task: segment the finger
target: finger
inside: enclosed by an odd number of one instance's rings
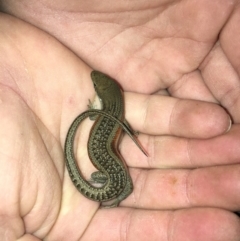
[[[140,135],[138,138],[140,142],[148,152],[148,157],[144,156],[132,140],[125,134],[120,146],[121,153],[129,166],[140,168],[192,168],[221,165],[239,164],[240,148],[239,149],[240,130],[240,125],[233,125],[229,132],[217,137],[204,140],[181,138],[169,136],[154,136]]]
[[[239,240],[240,231],[239,224],[239,220],[235,214],[219,209],[197,209],[181,210],[173,212],[169,211],[162,211],[134,210],[120,208],[122,209],[100,210],[94,217],[91,224],[81,238],[82,241],[89,240],[114,240],[143,241],[147,240],[176,241],[204,241],[208,240],[215,241],[235,241]]]
[[[220,103],[220,104],[226,108],[231,115],[235,123],[240,123],[240,112],[238,111],[240,108],[240,81],[239,76],[229,61],[228,58],[223,51],[219,44],[215,46],[215,47],[202,65],[201,68],[203,77],[208,87],[212,92],[215,97]]]
[[[153,135],[171,135],[182,136],[192,138],[207,138],[224,133],[229,129],[230,119],[226,112],[219,106],[214,104],[200,101],[186,100],[181,100],[167,96],[153,95],[147,95],[132,93],[126,93],[126,118],[135,129],[141,132]]]
[[[215,138],[204,140],[206,141],[200,140],[190,140],[188,146],[189,152],[189,161],[193,167],[202,166],[211,166],[220,165],[239,164],[240,148],[239,150],[240,129],[240,125],[233,125],[229,132],[225,134]]]
[[[135,208],[156,209],[160,209],[164,210],[184,208],[195,207],[218,207],[234,211],[240,210],[240,188],[239,181],[240,165],[231,165],[227,166],[223,166],[203,168],[188,170],[178,169],[172,170],[168,169],[164,170],[154,170],[134,169],[130,169],[130,173],[134,184],[134,189],[132,194],[128,198],[121,202],[121,205]]]
[[[170,136],[150,136],[141,134],[138,136],[138,140],[146,151],[149,156],[145,156],[132,140],[131,140],[129,136],[125,135],[122,141],[119,146],[119,149],[124,160],[126,160],[128,166],[132,167],[141,168],[195,168],[199,166],[197,161],[190,159],[193,158],[199,158],[200,160],[201,166],[211,165],[211,163],[207,163],[207,159],[203,160],[203,163],[201,163],[201,157],[202,153],[199,153],[199,157],[195,157],[195,153],[194,150],[190,149],[190,143],[193,139],[182,138]]]

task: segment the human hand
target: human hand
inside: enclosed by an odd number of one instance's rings
[[[93,68],[108,74],[118,79],[125,90],[143,93],[155,93],[168,88],[173,96],[211,101],[215,100],[203,84],[201,73],[198,68],[215,44],[218,38],[219,32],[227,21],[238,1],[157,1],[151,0],[147,1],[117,1],[113,2],[105,1],[100,2],[92,0],[88,1],[64,0],[52,1],[48,0],[42,1],[24,0],[20,1],[10,0],[1,0],[1,10],[22,19],[38,27],[54,36]]]
[[[232,118],[233,124],[231,131],[225,135],[215,139],[209,140],[207,144],[210,151],[208,156],[212,159],[219,160],[221,163],[224,159],[226,164],[239,164],[239,144],[240,128],[239,123],[240,119],[239,104],[240,106],[239,87],[239,76],[240,72],[239,63],[239,46],[240,40],[238,32],[239,26],[239,8],[236,8],[231,15],[219,35],[219,40],[200,67],[205,84],[209,89],[220,105],[222,105],[228,112]],[[233,185],[238,187],[238,177]],[[237,165],[236,171],[237,173],[239,167]]]
[[[36,69],[31,65],[31,70],[34,69],[34,73],[40,74],[39,79],[40,80],[32,79],[34,85],[38,84],[38,88],[43,84],[45,84],[44,89],[40,88],[40,89],[37,100],[40,104],[46,103],[41,109],[37,108],[36,111],[30,103],[34,104],[34,101],[29,100],[29,89],[32,86],[29,82],[20,89],[27,91],[25,93],[19,92],[24,95],[24,100],[36,114],[43,124],[49,129],[53,129],[51,132],[42,130],[41,123],[37,123],[36,128],[31,128],[40,133],[41,138],[38,137],[38,141],[34,142],[37,147],[41,146],[46,147],[46,151],[50,154],[45,159],[49,159],[52,164],[53,168],[49,167],[49,162],[41,165],[41,169],[35,170],[46,176],[40,179],[33,178],[36,183],[32,183],[27,179],[25,183],[34,185],[35,184],[41,184],[40,187],[45,187],[40,189],[34,194],[28,190],[27,194],[21,193],[28,197],[24,199],[22,203],[30,196],[29,200],[35,197],[36,199],[36,194],[41,194],[39,197],[40,201],[35,203],[32,206],[27,204],[29,213],[24,216],[26,223],[24,223],[28,230],[34,229],[31,226],[34,225],[32,217],[35,219],[35,213],[39,219],[46,219],[47,223],[43,223],[33,232],[28,232],[34,235],[43,238],[42,226],[49,227],[44,231],[48,231],[52,228],[47,237],[51,240],[69,239],[70,236],[74,241],[75,235],[79,237],[89,224],[87,231],[85,232],[85,236],[82,236],[82,240],[89,240],[90,236],[92,240],[96,239],[99,240],[99,235],[105,231],[108,236],[102,235],[105,241],[107,236],[112,241],[116,236],[116,232],[119,233],[120,223],[122,227],[129,227],[127,235],[129,240],[131,240],[131,235],[133,236],[132,240],[140,233],[142,238],[149,237],[149,233],[150,231],[153,238],[165,238],[168,232],[172,233],[172,239],[180,240],[181,237],[184,240],[193,240],[196,236],[197,231],[205,226],[206,228],[198,238],[204,240],[213,240],[221,236],[223,240],[229,240],[229,237],[237,237],[237,227],[238,221],[234,215],[225,211],[218,209],[188,209],[174,212],[165,210],[171,206],[172,209],[177,209],[190,206],[192,207],[201,206],[205,207],[206,203],[203,204],[197,200],[193,200],[193,204],[184,202],[183,198],[179,202],[178,195],[184,196],[183,188],[186,172],[177,172],[173,170],[167,171],[154,170],[154,165],[160,168],[162,163],[156,163],[151,166],[152,170],[146,171],[135,168],[138,167],[150,167],[141,163],[140,165],[135,162],[137,157],[140,157],[139,161],[146,161],[139,155],[143,155],[138,150],[130,152],[136,157],[133,159],[129,156],[125,158],[131,168],[131,174],[134,180],[135,186],[135,192],[125,201],[122,204],[125,208],[110,210],[99,210],[89,215],[93,210],[97,210],[97,204],[84,199],[74,188],[68,178],[67,172],[63,182],[57,181],[63,177],[63,172],[61,175],[61,166],[63,171],[63,160],[59,161],[62,157],[61,155],[62,151],[62,145],[64,141],[64,134],[60,135],[59,130],[53,130],[61,124],[66,133],[68,125],[71,123],[71,119],[82,111],[87,106],[83,103],[89,98],[91,99],[94,94],[90,86],[90,81],[86,82],[80,86],[78,81],[81,79],[89,78],[89,69],[84,65],[78,62],[80,60],[72,60],[68,52],[63,51],[62,47],[57,51],[58,47],[53,48],[55,44],[50,44],[51,40],[48,37],[42,41],[50,46],[45,46],[44,54],[53,52],[53,49],[60,56],[57,62],[55,62],[57,71],[62,70],[56,77],[56,73],[52,73],[51,63],[53,65],[53,56],[55,61],[56,53],[51,56],[45,56],[39,57],[44,53],[42,51],[38,52],[36,44],[32,45],[28,35],[27,41],[23,38],[26,44],[22,46],[23,39],[20,45],[22,50],[33,53],[29,49],[36,51],[37,54],[37,58],[50,62],[49,64],[41,62],[36,64],[37,67],[41,66],[41,69]],[[182,101],[178,101],[168,97],[154,96],[150,98],[143,95],[134,95],[130,93],[126,95],[127,118],[134,128],[146,133],[146,134],[173,134],[184,137],[210,137],[225,131],[228,125],[228,119],[224,112],[217,107],[198,102]],[[199,183],[197,182],[188,184],[194,186],[192,190],[201,196],[206,196],[206,190],[211,189],[213,185],[206,184],[204,187],[205,191],[203,190],[201,185],[197,185],[202,181],[204,175],[209,174],[209,176],[205,179],[211,181],[213,177],[211,174],[211,170],[218,170],[220,169],[200,169],[204,172],[193,174],[191,180],[199,180]],[[162,121],[154,124],[154,123],[148,126],[146,124],[150,122],[146,120],[145,126],[138,120],[145,115],[143,104],[147,102],[148,104],[149,110],[156,110],[155,105],[159,106],[161,102],[162,112],[157,114],[155,111],[150,112],[147,116],[151,121],[154,115],[154,119]],[[180,164],[187,154],[186,147],[187,140],[182,138],[183,139],[178,139],[179,149],[183,156],[179,159],[179,153],[171,153],[180,162],[175,166],[184,166],[193,167],[196,165],[186,164],[187,163]],[[69,108],[69,104],[65,104],[67,111],[62,107],[60,111],[52,112],[53,109],[55,110],[59,109],[59,102],[65,103],[61,101],[71,93],[72,98],[70,98],[70,102],[74,101],[82,104],[81,108],[75,104],[70,110]],[[157,192],[151,187],[155,182],[155,185],[159,183],[164,186],[164,189],[161,188],[160,192],[165,189],[169,194],[173,194],[175,189],[178,196],[171,196],[162,198],[162,194]],[[55,93],[59,99],[59,91],[61,98],[57,102],[58,107],[53,108],[52,103],[49,107],[49,102],[46,96],[46,89],[55,89],[51,93],[51,98],[55,104],[56,98],[54,98],[53,93]],[[148,140],[160,140],[156,138],[151,138],[141,135],[141,142],[151,150],[154,145],[147,145]],[[139,177],[144,177],[148,177],[145,188],[142,192],[144,195],[137,199],[138,194],[143,182]],[[76,90],[87,84],[88,82],[86,93],[89,93],[89,96],[79,96]],[[218,187],[209,197],[210,200],[217,200],[219,196],[217,196],[219,189],[221,192],[221,187]],[[126,137],[121,147],[123,155],[126,156],[126,151],[128,147]],[[61,90],[55,91],[56,86],[49,86],[49,84],[53,84],[52,79],[62,79],[57,82],[57,86]],[[68,121],[63,118],[56,123],[56,116],[60,116],[59,112],[65,114]],[[167,222],[171,220],[171,216],[176,218],[171,228],[167,228]],[[202,124],[201,130],[196,128],[200,125],[207,116],[211,117],[208,123]],[[29,211],[29,206],[31,206],[31,210],[35,211],[37,206],[45,206],[45,210],[37,210],[36,213]],[[162,209],[166,211],[145,211],[141,209],[149,208]],[[20,28],[19,25],[14,29],[22,32],[18,34],[29,32],[24,28]],[[162,148],[162,145],[155,150],[160,150],[158,156],[162,155],[161,149],[167,152],[167,148]],[[41,39],[39,40],[40,35],[36,34],[38,36],[32,41],[35,43],[41,43]],[[218,233],[212,233],[212,226],[213,224],[217,226]],[[53,190],[54,187],[55,194],[52,199],[48,196],[46,196],[46,192],[52,194]],[[51,136],[55,139],[58,140],[56,144],[58,148],[53,148],[53,142]],[[129,112],[129,108],[133,110],[141,108],[142,112],[137,111],[138,117],[134,111]],[[78,85],[71,86],[71,89],[66,89],[66,86],[72,82]],[[228,229],[228,233],[222,233],[220,232],[223,226]],[[194,112],[196,106],[198,106],[200,111],[197,116]],[[69,73],[72,73],[71,81],[67,82],[65,78],[69,78]],[[32,60],[37,60],[35,55],[34,58],[27,59],[27,63],[32,62]],[[42,82],[48,77],[51,76],[51,81],[47,82]],[[20,57],[20,62],[16,61],[13,66],[18,66],[17,63],[21,63],[22,57]],[[135,211],[131,207],[139,207],[140,209]],[[63,187],[64,192],[59,194],[59,190]],[[36,156],[43,156],[39,150]],[[19,116],[25,116],[26,112],[22,112]],[[172,188],[166,188],[166,184],[170,184]],[[159,225],[162,229],[160,234],[158,231]],[[72,68],[82,69],[76,72]],[[223,122],[215,123],[219,118]],[[184,226],[179,226],[182,222],[186,222]],[[109,229],[114,229],[115,232],[110,233]],[[65,83],[69,83],[60,88],[62,83]],[[33,126],[28,122],[28,129]],[[165,146],[171,147],[171,145],[166,145],[167,142],[163,142]],[[35,35],[34,31],[30,29],[31,34]],[[10,139],[12,139],[13,134],[9,133]],[[14,107],[18,110],[21,109],[20,106]],[[59,207],[61,199],[63,200],[61,207]],[[61,94],[62,88],[66,95]],[[3,209],[9,207],[6,203]],[[33,174],[33,175],[38,177],[39,173]],[[214,207],[214,202],[210,205],[208,206]],[[16,45],[19,47],[19,38]],[[62,62],[59,64],[59,59],[63,59]],[[23,208],[26,210],[26,201]],[[23,60],[27,57],[25,52]],[[127,226],[129,221],[133,224]],[[39,163],[35,158],[34,163]],[[23,176],[28,176],[30,172],[27,173]],[[219,182],[224,184],[224,179]],[[195,134],[194,130],[200,130]],[[31,135],[29,139],[34,140]],[[191,105],[192,113],[189,109]],[[171,133],[169,131],[169,127],[171,127]],[[28,171],[33,171],[30,167]],[[7,171],[7,173],[12,173],[12,171]],[[4,76],[7,75],[3,70]],[[16,39],[12,38],[10,33],[10,39]],[[15,191],[20,189],[16,187]],[[48,214],[50,209],[52,213]],[[187,222],[189,226],[185,227]],[[79,224],[81,224],[81,229],[79,228]],[[94,237],[89,235],[98,235]],[[183,119],[182,123],[178,122]],[[168,126],[170,122],[172,126]],[[42,137],[42,145],[40,142]],[[194,156],[194,152],[190,153]],[[41,161],[45,161],[41,157]],[[176,187],[176,183],[180,185]],[[150,189],[146,186],[150,185]],[[51,218],[50,222],[47,218]],[[123,228],[120,232],[124,232]],[[14,74],[13,79],[16,79]],[[73,94],[73,89],[76,93]],[[34,187],[31,189],[37,190]],[[12,62],[12,55],[10,59]],[[166,103],[164,106],[162,102]],[[20,129],[22,132],[22,125]],[[192,120],[193,117],[197,118]],[[136,98],[139,100],[136,102]],[[169,123],[170,117],[172,117]],[[189,121],[191,125],[189,127]],[[11,142],[9,146],[12,146]],[[96,232],[97,229],[100,232]],[[181,118],[183,115],[184,119]],[[159,119],[159,114],[161,115]],[[18,118],[13,118],[19,120]],[[137,104],[138,108],[135,105]]]

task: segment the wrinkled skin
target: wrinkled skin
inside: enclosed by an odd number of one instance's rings
[[[0,115],[0,135],[0,236],[1,240],[36,241],[113,240],[210,241],[231,241],[240,240],[240,221],[233,211],[240,210],[240,154],[239,141],[240,137],[239,84],[240,64],[239,1],[214,0],[190,1],[98,1],[2,0],[0,19]],[[140,132],[139,139],[150,155],[146,158],[128,137],[124,136],[119,148],[130,169],[135,191],[116,209],[99,209],[99,204],[85,198],[75,189],[68,175],[64,162],[63,152],[66,133],[73,119],[87,108],[88,100],[94,99],[95,93],[90,78],[91,69],[97,69],[108,74],[119,81],[125,91],[126,109],[126,118],[133,128]],[[86,171],[91,169],[86,152],[86,143],[91,122],[82,125],[76,139],[76,157],[79,163]],[[234,123],[229,131],[230,117]]]

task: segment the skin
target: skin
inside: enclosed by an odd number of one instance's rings
[[[1,1],[2,10],[18,18],[0,14],[0,37],[1,45],[0,70],[1,112],[0,127],[0,164],[0,234],[1,240],[33,241],[38,240],[123,240],[147,239],[168,241],[209,240],[240,240],[240,221],[232,211],[240,209],[239,182],[239,140],[240,136],[238,107],[239,97],[234,91],[239,84],[239,42],[237,33],[239,12],[237,1],[167,1],[160,3],[152,0],[145,5],[146,1],[138,2],[116,2],[110,6],[108,1],[101,1],[101,5],[87,1],[12,1]],[[80,113],[87,109],[88,99],[93,99],[95,94],[90,78],[91,68],[100,70],[117,79],[125,90],[126,118],[133,128],[141,133],[139,139],[150,155],[147,159],[126,135],[120,146],[120,151],[129,166],[135,189],[133,194],[121,203],[121,207],[109,210],[98,209],[98,204],[83,197],[72,184],[64,164],[63,150],[66,133],[73,119]],[[90,121],[83,126],[76,138],[76,153],[79,164],[87,170],[92,170],[85,151]],[[229,117],[220,106],[198,100],[222,104],[233,118],[233,126],[228,133]],[[39,28],[21,21],[17,18],[23,19]]]

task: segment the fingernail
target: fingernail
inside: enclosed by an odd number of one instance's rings
[[[230,128],[231,130],[232,124],[232,120],[230,116],[229,117],[230,122],[229,120],[230,123],[228,129],[227,128],[226,133],[229,132]]]

